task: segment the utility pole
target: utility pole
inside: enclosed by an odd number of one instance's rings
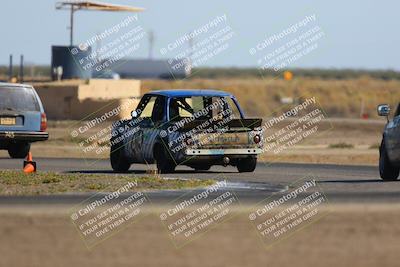
[[[20,57],[20,72],[19,70],[20,81],[18,82],[23,83],[24,81],[24,57],[22,54]]]
[[[13,56],[14,55],[10,54],[9,61],[9,81],[13,80],[12,79],[13,71]]]
[[[151,59],[153,58],[153,54],[154,40],[154,33],[155,32],[151,31],[148,33],[149,43],[149,53],[148,58]]]
[[[186,66],[186,70],[185,68],[186,73],[190,74],[193,66],[193,62],[194,46],[194,38],[190,37],[188,41],[189,47],[188,64],[188,66]],[[189,36],[191,36],[190,33]]]
[[[74,20],[73,15],[74,17],[74,12],[75,10],[73,5],[71,5],[70,16],[70,46],[73,46],[73,26]]]

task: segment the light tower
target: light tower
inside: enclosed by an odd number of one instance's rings
[[[70,24],[69,28],[70,32],[70,46],[73,46],[73,40],[74,18],[74,13],[79,10],[105,11],[122,12],[140,12],[144,10],[143,8],[119,5],[88,1],[66,1],[62,2],[56,2],[56,9],[70,10]]]

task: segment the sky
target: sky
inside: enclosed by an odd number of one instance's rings
[[[400,71],[400,55],[398,49],[400,42],[398,11],[400,10],[400,1],[392,0],[367,0],[309,1],[305,0],[287,1],[273,1],[251,0],[246,1],[220,0],[185,1],[181,0],[106,0],[110,3],[144,7],[145,11],[137,14],[135,25],[140,25],[144,31],[154,33],[153,58],[170,58],[186,50],[183,46],[165,54],[161,53],[161,48],[167,47],[186,34],[200,28],[216,18],[225,17],[223,24],[215,26],[211,31],[192,38],[195,44],[212,37],[213,31],[221,31],[228,25],[233,37],[224,42],[224,49],[219,53],[199,61],[198,66],[227,67],[256,67],[260,65],[260,59],[278,47],[298,38],[312,27],[317,26],[323,34],[316,42],[316,48],[290,63],[290,67],[319,68],[395,69]],[[1,24],[0,31],[0,65],[8,65],[9,53],[14,55],[14,61],[18,61],[19,55],[23,53],[26,63],[43,64],[51,64],[51,45],[67,45],[69,41],[69,12],[64,10],[55,10],[55,0],[1,0],[0,17]],[[134,14],[109,12],[79,11],[75,15],[75,27],[74,38],[76,44],[84,42],[96,34],[103,32]],[[316,19],[295,33],[289,34],[265,49],[261,49],[254,56],[249,52],[251,48],[255,48],[273,35],[280,33],[314,14]],[[145,59],[149,54],[147,37],[141,40],[141,47],[128,56]]]

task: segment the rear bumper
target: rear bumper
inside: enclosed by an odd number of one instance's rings
[[[32,142],[39,141],[43,141],[48,139],[49,135],[47,132],[33,132],[13,131],[0,131],[0,140],[5,141],[27,141]]]
[[[202,156],[231,155],[255,155],[260,154],[262,153],[262,149],[258,148],[236,148],[232,149],[187,149],[186,151],[186,155],[189,156]]]

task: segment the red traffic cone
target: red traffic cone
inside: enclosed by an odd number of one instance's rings
[[[31,173],[36,172],[36,162],[32,161],[32,155],[30,151],[27,156],[26,162],[25,160],[24,162],[23,169],[24,173]]]

